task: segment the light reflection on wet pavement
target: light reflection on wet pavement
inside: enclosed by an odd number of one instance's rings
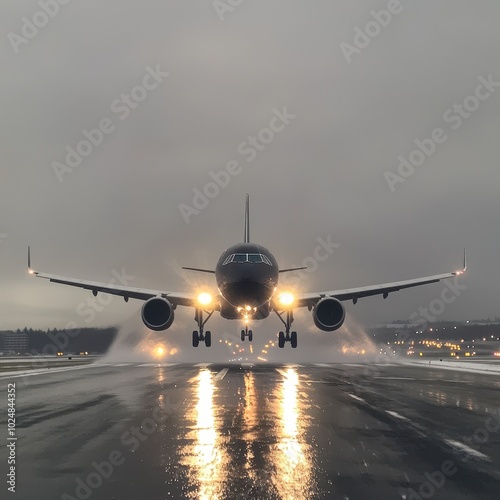
[[[267,365],[149,366],[96,366],[81,370],[30,378],[28,385],[19,380],[19,489],[11,498],[29,499],[34,498],[72,500],[76,498],[105,499],[296,499],[326,498],[375,499],[409,498],[427,482],[427,474],[440,469],[443,462],[450,459],[458,471],[433,493],[433,499],[490,499],[500,484],[496,464],[500,458],[500,416],[497,432],[490,431],[485,442],[474,443],[474,431],[487,427],[487,418],[499,415],[496,393],[498,377],[434,371],[423,368],[392,366],[378,369],[379,377],[370,376],[362,366]],[[124,460],[108,474],[97,475],[96,467],[110,461],[112,452],[119,453]],[[446,442],[467,444],[469,451],[451,446]],[[471,448],[479,453],[475,458],[468,455]]]

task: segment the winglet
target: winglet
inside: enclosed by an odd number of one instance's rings
[[[31,267],[30,249],[30,246],[28,246],[28,268],[27,266],[28,272],[29,274],[33,275],[37,274]]]
[[[249,217],[249,196],[247,193],[246,197],[245,212],[245,226],[244,239],[244,243],[248,243],[250,242],[250,238]]]
[[[467,253],[466,249],[464,249],[464,253],[463,266],[462,270],[458,271],[454,273],[457,276],[459,276],[465,273],[467,269]]]

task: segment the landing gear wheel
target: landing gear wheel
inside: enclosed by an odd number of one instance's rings
[[[284,348],[285,342],[285,337],[284,332],[280,331],[278,335],[278,344],[279,348]]]
[[[192,343],[193,347],[198,347],[199,343],[199,335],[198,331],[193,331],[192,336]]]
[[[250,330],[248,332],[248,338],[249,342],[252,342],[253,338],[253,332],[254,331]]]
[[[291,326],[294,320],[293,313],[293,309],[288,309],[280,312],[276,310],[274,311],[277,315],[285,327],[285,332],[280,331],[278,337],[278,344],[279,348],[283,348],[286,342],[290,342],[293,349],[297,347],[297,332],[290,332]],[[285,313],[286,315],[286,319],[282,318]]]
[[[245,330],[241,330],[241,341],[243,342],[245,339]]]
[[[192,343],[193,347],[198,347],[200,342],[204,342],[207,347],[211,347],[211,332],[208,331],[204,333],[204,326],[213,314],[214,311],[209,312],[207,318],[203,320],[203,310],[197,308],[195,311],[195,320],[198,326],[198,331],[193,331],[192,338]]]

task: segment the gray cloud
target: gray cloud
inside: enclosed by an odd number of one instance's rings
[[[3,5],[0,29],[5,38],[2,47],[1,112],[0,233],[9,235],[0,244],[0,327],[61,327],[71,320],[83,323],[75,309],[88,293],[30,279],[24,274],[26,245],[32,244],[34,265],[44,271],[97,280],[109,280],[111,270],[124,268],[135,277],[134,285],[162,289],[188,290],[191,285],[171,264],[213,266],[223,248],[241,239],[244,193],[251,193],[252,238],[268,247],[284,266],[298,264],[313,251],[318,237],[329,235],[341,246],[304,284],[308,290],[340,288],[415,277],[454,269],[460,265],[462,248],[467,246],[471,259],[466,292],[447,308],[442,318],[464,319],[498,315],[497,295],[499,186],[498,147],[500,92],[494,94],[392,194],[384,178],[384,171],[397,169],[399,155],[409,156],[416,139],[427,138],[434,128],[443,126],[442,113],[472,92],[479,76],[500,78],[498,55],[500,35],[491,20],[500,15],[500,6],[494,1],[401,2],[405,9],[348,64],[339,45],[353,42],[356,26],[363,28],[372,17],[369,11],[385,9],[388,2],[340,2],[260,1],[244,2],[221,22],[211,2],[80,2],[72,0],[16,54],[6,36],[11,32],[21,33],[23,15],[29,18],[39,9],[38,3]],[[348,308],[353,316],[367,324],[406,317],[441,293],[439,284],[381,298],[366,299]],[[74,146],[83,138],[81,130],[94,128],[108,116],[117,128],[60,184],[50,165],[64,160],[66,146]],[[239,160],[242,170],[187,226],[177,206],[191,203],[194,194],[231,160]],[[274,109],[286,108],[298,117],[250,163],[238,152],[238,144],[268,125]],[[159,65],[170,76],[122,121],[110,107],[112,102],[141,82],[147,67]],[[141,305],[116,300],[96,317],[95,324],[117,323]],[[276,331],[278,323],[271,319],[263,328]],[[189,326],[190,311],[179,316]]]

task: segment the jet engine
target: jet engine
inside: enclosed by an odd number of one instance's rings
[[[160,297],[154,297],[149,299],[142,305],[141,316],[144,323],[149,329],[156,331],[160,331],[168,329],[171,325],[174,319],[174,307],[167,299]]]
[[[313,319],[316,327],[324,331],[334,331],[340,328],[344,322],[345,318],[345,309],[340,301],[332,297],[325,297],[317,303],[313,311]]]

